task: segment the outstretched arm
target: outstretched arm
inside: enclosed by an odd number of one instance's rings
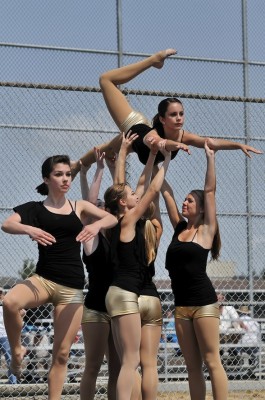
[[[202,137],[194,133],[189,132],[185,130],[182,140],[185,144],[200,148],[204,148],[205,141],[207,140],[209,148],[215,151],[222,150],[241,150],[251,159],[250,151],[256,154],[262,154],[263,152],[251,146],[241,143],[223,139],[217,139]]]
[[[30,225],[22,224],[20,215],[18,213],[14,213],[5,220],[2,225],[1,229],[5,232],[10,234],[27,235],[33,240],[39,244],[44,246],[51,245],[56,242],[56,238],[49,233],[39,228]]]
[[[144,144],[148,146],[151,151],[151,146],[153,146],[153,151],[160,151],[161,146],[164,142],[164,147],[165,147],[167,151],[175,151],[179,149],[191,154],[190,150],[186,143],[184,142],[179,142],[169,139],[164,139],[160,137],[155,129],[152,129],[144,138]]]

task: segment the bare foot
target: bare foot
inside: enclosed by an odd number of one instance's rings
[[[154,61],[153,66],[156,68],[160,69],[163,67],[165,59],[177,53],[178,52],[174,49],[168,49],[164,50],[154,54],[153,57],[154,57]]]
[[[72,182],[76,176],[80,171],[81,167],[81,165],[79,161],[79,160],[77,161],[72,161],[70,162],[71,170]]]
[[[10,365],[10,372],[18,378],[20,378],[20,377],[22,373],[22,362],[27,351],[25,347],[23,346],[21,346],[21,350],[19,354],[12,358]]]

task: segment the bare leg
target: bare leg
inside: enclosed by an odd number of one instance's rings
[[[108,390],[108,400],[116,400],[116,390],[117,382],[120,371],[121,366],[118,354],[115,347],[113,339],[112,333],[111,331],[109,337],[108,342],[108,346],[107,350],[106,355],[108,362],[109,371]]]
[[[146,325],[142,327],[141,334],[141,343],[140,354],[142,373],[142,400],[153,400],[157,398],[158,377],[157,368],[157,357],[159,345],[161,334],[161,326],[152,326]]]
[[[142,378],[138,369],[137,369],[135,373],[135,378],[132,392],[130,400],[142,400],[142,393],[141,389],[142,383]]]
[[[60,400],[63,386],[67,370],[67,363],[71,346],[81,324],[82,313],[83,309],[83,304],[65,304],[57,305],[54,310],[54,340],[53,347],[52,362],[48,378],[48,400]]]
[[[209,373],[211,380],[213,395],[213,400],[226,400],[228,395],[228,386],[227,377],[221,362],[219,348],[219,319],[211,317],[205,317],[203,318],[199,318],[194,320],[194,327],[196,334],[197,339],[202,356]]]
[[[21,375],[21,366],[23,358],[27,350],[21,345],[21,330],[23,325],[23,321],[20,314],[20,310],[26,308],[33,308],[45,303],[48,301],[48,294],[46,291],[34,277],[33,277],[19,284],[18,284],[5,295],[3,303],[4,320],[11,351],[11,360],[10,369],[12,373],[18,377]]]
[[[181,350],[185,359],[186,366],[187,366],[189,382],[190,396],[191,400],[205,400],[206,394],[206,386],[202,367],[203,363],[199,347],[194,329],[192,320],[188,320],[176,319],[176,330]]]
[[[141,328],[140,313],[132,314],[119,316],[112,318],[112,328],[115,345],[121,362],[121,368],[117,383],[117,400],[130,400],[130,396],[131,396],[135,378],[135,373],[140,361],[140,350]]]
[[[166,58],[176,53],[175,49],[167,49],[154,54],[151,56],[139,62],[135,63],[116,69],[105,72],[100,77],[100,86],[108,109],[119,130],[121,130],[121,125],[133,110],[123,93],[119,90],[118,85],[127,83],[146,70],[151,67],[162,68]],[[109,156],[109,152],[113,152],[118,153],[121,143],[121,136],[119,135],[109,142],[99,146],[99,148]],[[88,166],[95,162],[94,152],[93,148],[80,158],[84,166]],[[72,163],[72,172],[73,178],[80,169],[79,162]]]
[[[95,396],[96,380],[103,361],[105,351],[107,347],[108,339],[110,332],[110,324],[104,323],[91,322],[82,324],[82,328],[84,340],[85,350],[85,367],[81,381],[80,390],[80,400],[93,400]]]

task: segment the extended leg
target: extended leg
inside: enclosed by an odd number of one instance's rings
[[[122,124],[133,110],[125,97],[118,87],[121,84],[127,83],[146,70],[151,67],[162,68],[166,58],[176,53],[175,49],[167,49],[154,54],[147,58],[136,63],[130,64],[126,66],[108,71],[104,73],[100,76],[100,86],[108,109],[119,130],[121,130]],[[121,143],[121,135],[118,135],[112,140],[99,146],[101,152],[105,152],[107,156],[111,156],[114,153],[118,153]],[[80,158],[84,166],[88,166],[95,162],[94,150],[92,149]],[[72,162],[72,173],[73,179],[80,169],[79,162]]]

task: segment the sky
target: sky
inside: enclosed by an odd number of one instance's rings
[[[133,89],[208,94],[219,96],[243,96],[242,47],[242,0],[170,0],[160,1],[124,0],[121,4],[121,28],[122,50],[126,54],[123,59],[124,65],[161,49],[174,46],[178,51],[177,56],[164,67],[163,72],[154,71],[139,77],[127,86]],[[3,0],[1,4],[0,29],[1,82],[32,82],[61,85],[88,86],[98,87],[98,78],[100,73],[117,65],[117,28],[115,0],[78,0],[74,2],[67,0],[30,0],[19,2],[12,0]],[[46,155],[62,150],[68,152],[71,145],[71,156],[78,158],[87,134],[80,133],[71,136],[48,129],[44,138],[42,131],[33,127],[62,127],[66,129],[98,129],[112,135],[116,128],[106,113],[103,102],[99,95],[92,96],[66,92],[51,93],[46,91],[0,88],[0,137],[2,194],[0,204],[3,210],[0,216],[2,221],[11,211],[5,210],[33,198],[33,188],[39,183],[41,163]],[[242,104],[199,102],[185,99],[185,109],[189,117],[189,130],[194,131],[198,130],[221,136],[228,132],[237,140],[242,139],[244,124],[240,116],[243,112]],[[249,83],[246,91],[249,97],[265,98],[265,28],[264,24],[265,4],[263,0],[247,1],[247,40],[248,58],[251,62],[248,71]],[[219,197],[218,202],[220,213],[245,213],[245,176],[246,160],[233,153],[228,155],[218,154]],[[255,267],[260,272],[265,266],[262,260],[264,256],[264,159],[252,157],[251,170],[252,206],[256,216],[251,227],[253,235],[253,256],[255,260]],[[230,215],[223,215],[221,219],[224,236],[224,261],[237,263],[237,273],[246,274],[248,269],[246,218],[237,214],[232,224]],[[36,257],[36,247],[25,237],[12,239],[0,232],[0,240],[5,252],[0,263],[0,275],[16,275],[24,257]],[[184,173],[196,168],[196,182],[203,182],[205,161],[202,154],[194,150],[194,162],[181,157],[182,185],[184,193],[176,195],[180,202],[194,181]],[[252,144],[264,150],[264,104],[250,106],[251,134],[257,138]],[[149,118],[153,115],[157,99],[143,102],[138,97],[131,99],[145,108]],[[165,219],[164,249],[172,233]],[[177,191],[175,170],[171,166],[170,178]],[[73,183],[73,195],[79,195],[78,181]],[[159,270],[163,264],[164,251],[158,257]],[[40,48],[27,48],[26,44]],[[221,63],[217,61],[226,60],[230,63]],[[89,107],[89,116],[84,115]],[[206,59],[202,63],[198,58]]]

